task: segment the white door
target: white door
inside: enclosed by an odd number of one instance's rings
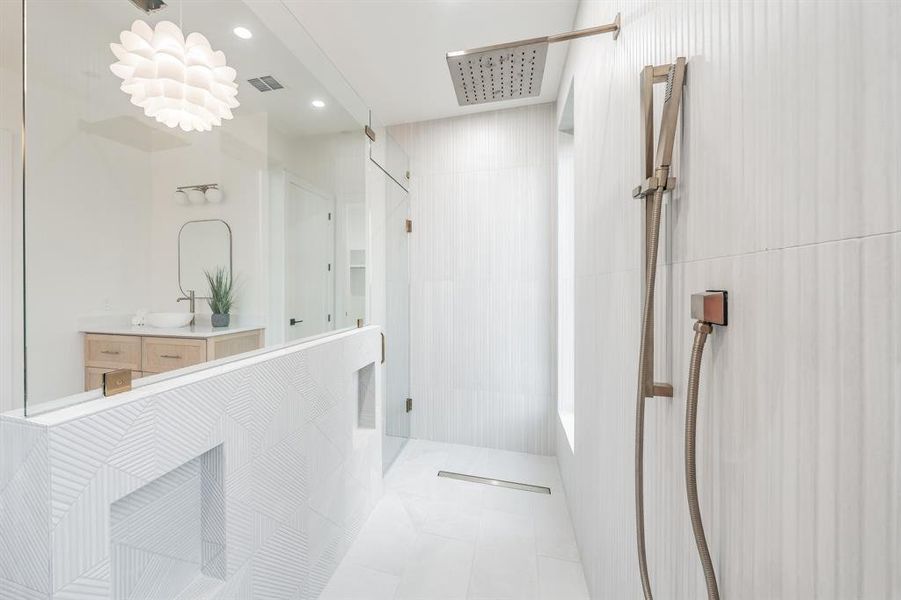
[[[291,341],[323,333],[334,328],[335,319],[334,310],[334,200],[298,182],[289,181],[287,191],[285,213],[285,243],[286,247],[285,268],[286,341]]]

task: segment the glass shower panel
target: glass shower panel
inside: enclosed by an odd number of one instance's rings
[[[386,263],[385,267],[386,301],[385,331],[387,338],[387,351],[385,369],[386,388],[384,407],[384,433],[383,464],[388,468],[402,449],[411,432],[411,417],[412,401],[410,391],[410,274],[409,247],[412,223],[410,219],[410,196],[406,189],[400,186],[390,173],[386,173],[385,226]],[[392,165],[392,170],[406,178],[408,160],[401,147],[386,134],[387,163]]]
[[[375,115],[370,115],[370,127],[375,136],[375,140],[370,145],[370,159],[390,178],[399,186],[409,192],[409,160],[401,145],[391,136],[387,127],[382,124]]]

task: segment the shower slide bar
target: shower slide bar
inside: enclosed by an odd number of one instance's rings
[[[635,443],[635,504],[636,544],[642,589],[645,600],[653,599],[648,567],[645,541],[643,467],[645,404],[647,397],[673,397],[673,386],[669,383],[655,383],[653,379],[654,351],[654,308],[659,237],[663,195],[675,186],[675,179],[670,176],[674,146],[686,69],[686,59],[680,56],[674,63],[660,66],[647,66],[642,70],[640,96],[644,146],[644,182],[634,190],[633,196],[645,200],[644,291],[642,309],[642,325],[636,398]],[[656,83],[666,83],[659,137],[655,153],[653,114],[653,88]]]

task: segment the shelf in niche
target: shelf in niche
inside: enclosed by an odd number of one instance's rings
[[[216,589],[217,583],[224,583],[226,572],[225,566],[224,459],[221,444],[154,480],[110,505],[110,574],[113,597],[124,598],[161,594],[157,597],[181,598],[185,592]]]

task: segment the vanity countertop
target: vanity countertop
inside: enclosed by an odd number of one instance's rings
[[[139,336],[148,337],[170,337],[200,339],[207,339],[227,335],[265,329],[261,326],[242,326],[237,325],[213,328],[209,323],[177,328],[158,328],[147,326],[91,326],[81,329],[81,333],[93,334]]]

